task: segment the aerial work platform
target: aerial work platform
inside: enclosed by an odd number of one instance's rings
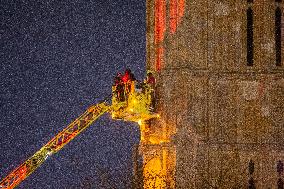
[[[106,113],[110,113],[113,119],[136,122],[141,126],[146,121],[155,118],[159,118],[159,115],[153,111],[153,105],[155,92],[153,88],[145,82],[143,87],[139,88],[134,87],[138,83],[135,81],[127,81],[119,83],[123,90],[117,91],[118,84],[113,86],[112,101],[110,106],[107,102],[99,103],[88,108],[85,112],[53,138],[37,152],[23,163],[7,175],[0,183],[0,189],[13,189],[31,174],[47,159],[52,155],[61,150],[61,149],[78,135],[86,129],[101,116]],[[132,87],[131,91],[129,87]]]
[[[127,121],[131,121],[139,123],[140,126],[142,122],[149,120],[153,118],[159,118],[158,114],[153,112],[154,107],[151,107],[151,101],[152,101],[150,92],[139,92],[133,91],[135,92],[130,93],[126,101],[117,101],[116,97],[113,96],[112,101],[112,110],[111,114],[113,119],[123,120]]]

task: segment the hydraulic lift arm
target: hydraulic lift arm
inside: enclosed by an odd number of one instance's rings
[[[11,172],[0,182],[0,189],[13,189],[25,179],[39,167],[48,157],[57,152],[67,144],[84,130],[88,127],[97,119],[106,112],[110,110],[110,106],[107,106],[105,102],[92,106],[86,110],[83,114],[70,124],[66,128],[53,138],[44,146],[32,156],[27,160]]]
[[[126,98],[123,100],[117,97],[119,96],[115,86],[113,88],[112,105],[108,106],[105,102],[95,105],[89,108],[78,118],[69,125],[62,131],[52,139],[38,151],[32,156],[18,167],[11,172],[0,183],[0,189],[13,189],[25,179],[39,167],[48,157],[57,152],[88,127],[97,119],[102,115],[107,112],[111,113],[113,119],[123,120],[128,121],[137,122],[140,126],[144,122],[151,119],[161,117],[149,109],[153,109],[154,96],[154,91],[152,87],[146,85],[145,91],[141,90],[124,92],[123,94]],[[132,81],[130,86],[134,89],[135,83],[136,82]],[[124,83],[123,85],[127,86],[129,85]]]

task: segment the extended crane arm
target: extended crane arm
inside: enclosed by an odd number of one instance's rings
[[[0,182],[0,189],[12,189],[15,187],[32,173],[47,159],[47,157],[57,152],[79,134],[93,123],[93,122],[110,109],[111,108],[104,103],[100,103],[89,108],[78,118],[70,124],[62,131],[52,139],[44,146],[31,157],[14,170]]]

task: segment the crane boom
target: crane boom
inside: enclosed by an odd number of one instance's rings
[[[135,81],[129,81],[126,83],[120,83],[113,87],[112,104],[110,107],[105,102],[92,106],[86,110],[83,114],[70,124],[62,131],[53,138],[37,152],[23,163],[11,172],[0,183],[0,189],[13,189],[25,179],[39,167],[48,157],[57,152],[67,144],[89,126],[97,119],[106,112],[110,112],[112,114],[112,118],[115,119],[136,122],[140,125],[144,125],[142,123],[148,120],[161,117],[158,114],[153,112],[154,106],[155,92],[153,86],[147,84],[142,87],[144,90],[138,90],[134,89]],[[119,91],[118,85],[123,85],[124,91]],[[134,90],[125,90],[129,87]]]
[[[88,127],[98,118],[109,110],[110,110],[110,106],[107,106],[105,102],[89,107],[85,112],[74,121],[70,124],[62,131],[53,138],[37,152],[27,160],[15,169],[7,176],[0,182],[0,189],[13,189],[38,168],[48,157],[57,152]]]

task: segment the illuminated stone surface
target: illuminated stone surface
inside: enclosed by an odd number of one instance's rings
[[[257,0],[249,5],[246,1],[232,0],[201,1],[197,0],[184,1],[184,13],[176,29],[171,27],[170,5],[178,3],[171,0],[166,0],[165,31],[164,38],[159,44],[155,43],[156,34],[155,23],[155,6],[158,0],[147,0],[147,68],[157,71],[158,87],[157,111],[161,115],[161,119],[150,123],[146,132],[141,131],[144,137],[140,145],[140,153],[144,157],[144,188],[154,188],[153,185],[148,184],[151,180],[145,173],[153,170],[156,174],[158,170],[166,176],[165,182],[170,183],[175,182],[168,188],[195,188],[199,189],[212,188],[248,188],[250,177],[253,177],[256,188],[277,188],[277,181],[279,177],[276,168],[278,160],[284,160],[284,66],[276,66],[275,59],[274,23],[275,7],[280,6],[283,10],[283,3],[277,5],[273,0]],[[253,20],[254,36],[254,66],[247,67],[246,30],[247,21],[246,12],[248,5],[252,7],[254,14]],[[248,167],[249,159],[253,160],[255,169],[253,175],[249,175]],[[157,56],[163,60],[163,65],[157,70]],[[157,181],[158,188],[165,188],[161,180]],[[163,57],[157,53],[157,48],[163,48]],[[163,152],[171,161],[163,161]],[[153,160],[147,165],[153,154],[157,154]],[[166,144],[158,144],[160,141],[167,141]],[[172,174],[175,170],[177,174]]]

